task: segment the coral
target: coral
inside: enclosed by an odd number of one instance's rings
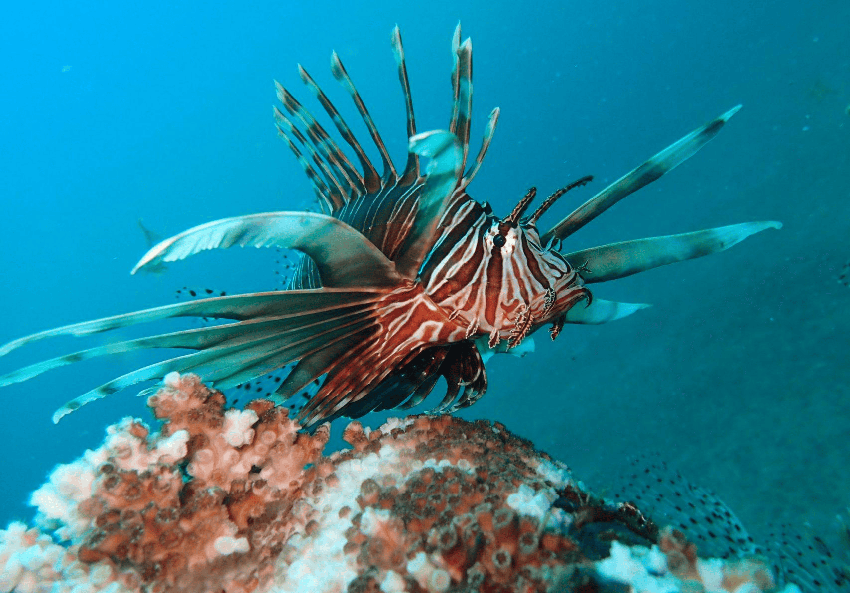
[[[127,418],[108,429],[105,444],[70,464],[59,466],[30,500],[38,509],[35,528],[16,522],[0,534],[0,591],[213,592],[456,592],[616,591],[625,586],[635,591],[766,591],[775,588],[768,567],[757,559],[713,560],[698,558],[696,548],[681,532],[659,529],[631,503],[611,503],[589,494],[567,469],[497,423],[469,422],[447,416],[417,416],[389,422],[375,431],[353,421],[343,435],[352,448],[323,456],[329,427],[307,434],[280,408],[261,398],[240,409],[225,410],[225,397],[206,388],[196,376],[171,374],[148,403],[163,426],[154,434],[141,421]]]
[[[469,423],[448,416],[436,417],[421,416],[368,432],[357,421],[350,424],[344,436],[354,449],[332,455],[334,485],[313,498],[314,506],[325,509],[313,533],[292,538],[283,557],[292,561],[281,569],[283,591],[303,590],[304,579],[322,578],[336,590],[344,590],[351,575],[358,574],[357,591],[380,586],[383,590],[444,591],[458,585],[477,590],[485,584],[507,590],[540,590],[556,567],[579,560],[577,545],[559,530],[545,530],[546,525],[566,525],[570,518],[562,511],[551,508],[559,489],[570,483],[567,469],[543,457],[530,443],[512,436],[503,426],[486,422]],[[328,583],[326,575],[311,574],[323,558],[340,568],[337,583]]]
[[[610,556],[596,564],[598,573],[610,581],[629,584],[636,593],[677,590],[690,591],[724,591],[747,592],[770,591],[777,589],[774,578],[766,561],[757,557],[744,558],[727,561],[715,558],[705,559],[697,557],[697,547],[685,538],[683,532],[667,527],[661,533],[658,544],[648,548],[640,546],[628,547],[616,541],[612,543]],[[792,587],[786,590],[790,593],[796,589]]]
[[[304,528],[314,512],[304,501],[303,485],[311,483],[314,472],[304,468],[318,461],[329,433],[324,429],[311,436],[298,432],[299,426],[287,417],[287,411],[261,399],[251,403],[245,410],[224,410],[224,396],[206,389],[196,376],[168,375],[164,387],[148,400],[156,417],[164,421],[160,431],[153,435],[141,421],[128,418],[109,428],[105,445],[70,464],[58,467],[47,484],[32,495],[31,503],[38,508],[37,524],[45,531],[53,531],[57,539],[70,541],[68,552],[85,565],[109,568],[113,580],[132,590],[143,586],[146,591],[252,591],[270,582],[278,554],[291,534]]]

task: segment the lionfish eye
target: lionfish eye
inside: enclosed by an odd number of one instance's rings
[[[506,243],[506,237],[500,234],[496,234],[493,238],[493,245],[497,248],[502,248]]]

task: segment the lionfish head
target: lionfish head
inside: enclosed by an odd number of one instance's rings
[[[513,251],[520,233],[528,236],[532,243],[541,248],[540,236],[536,224],[539,219],[557,199],[572,189],[582,186],[593,180],[593,176],[589,175],[583,177],[550,195],[530,217],[522,217],[536,196],[537,191],[536,187],[532,187],[508,216],[493,223],[485,238],[488,248],[501,250],[504,256],[510,255]]]
[[[514,345],[541,324],[552,322],[579,301],[584,300],[589,304],[591,296],[579,274],[557,250],[555,240],[543,245],[536,222],[556,200],[570,190],[590,182],[593,178],[587,175],[550,195],[530,216],[524,216],[536,196],[537,188],[531,188],[509,215],[500,219],[491,215],[489,225],[483,236],[485,251],[489,257],[487,267],[494,270],[501,268],[497,282],[501,290],[488,290],[488,296],[501,314],[496,316],[503,321],[495,324],[502,333],[507,332],[510,343]]]

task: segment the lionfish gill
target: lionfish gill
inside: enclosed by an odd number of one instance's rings
[[[324,109],[358,166],[307,109],[281,85],[276,86],[282,108],[274,111],[278,130],[306,172],[326,214],[288,211],[269,212],[219,220],[192,228],[152,247],[132,271],[182,259],[204,250],[244,246],[288,248],[303,254],[287,290],[222,296],[163,306],[52,329],[17,339],[0,347],[0,355],[41,339],[62,335],[86,336],[155,320],[178,317],[214,318],[220,324],[111,343],[33,364],[0,377],[0,387],[27,380],[46,371],[98,356],[155,348],[190,350],[185,354],[132,371],[71,400],[55,413],[54,421],[96,399],[172,372],[194,372],[216,389],[228,389],[287,366],[291,369],[273,396],[279,404],[317,380],[321,388],[301,410],[297,418],[307,428],[340,415],[358,417],[370,411],[420,404],[442,376],[449,387],[437,411],[452,411],[474,404],[488,388],[484,361],[492,354],[526,348],[531,335],[546,325],[553,340],[565,324],[599,324],[629,315],[644,306],[594,298],[589,286],[676,262],[719,252],[760,231],[781,226],[778,222],[751,222],[687,233],[622,242],[571,252],[562,252],[561,242],[619,201],[687,160],[715,136],[739,107],[733,108],[669,146],[592,197],[542,234],[536,222],[562,195],[591,181],[589,176],[573,181],[529,210],[537,194],[534,187],[503,217],[466,193],[482,164],[500,113],[491,111],[480,150],[472,159],[469,146],[472,97],[472,43],[461,39],[460,25],[453,36],[452,107],[448,129],[417,133],[402,43],[398,27],[390,35],[405,105],[409,151],[403,170],[395,167],[362,98],[336,53],[331,58],[332,75],[347,90],[381,158],[380,173],[336,107],[300,65],[299,76]],[[420,158],[429,159],[423,172]]]

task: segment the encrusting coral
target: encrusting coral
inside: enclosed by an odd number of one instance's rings
[[[584,491],[565,468],[498,424],[466,421],[447,416],[417,416],[389,422],[376,431],[352,421],[343,434],[352,448],[326,456],[321,453],[328,439],[327,425],[308,435],[280,408],[259,398],[240,410],[225,410],[225,396],[206,388],[196,376],[171,374],[149,403],[163,427],[154,434],[141,421],[128,418],[109,428],[104,445],[70,464],[59,466],[30,500],[38,510],[34,528],[17,521],[0,533],[0,591],[97,592],[305,592],[588,591],[765,591],[777,588],[766,565],[757,559],[703,561],[681,532],[658,529],[631,504],[609,504]]]

